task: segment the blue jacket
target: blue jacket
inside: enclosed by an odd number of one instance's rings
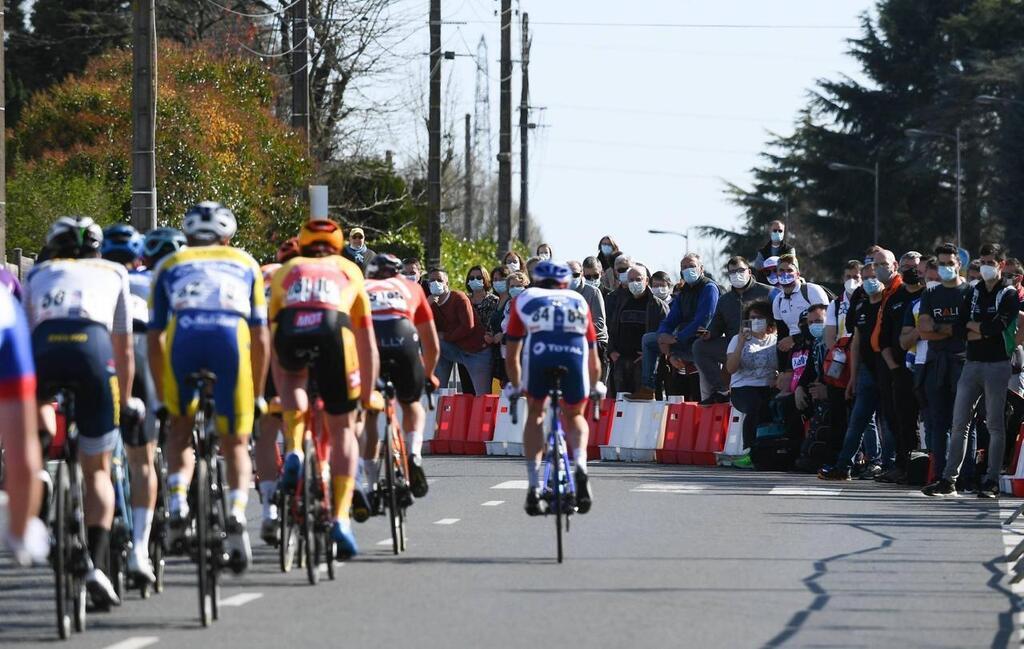
[[[657,334],[673,334],[678,342],[685,344],[691,342],[696,337],[698,329],[708,327],[715,313],[720,294],[720,287],[705,275],[692,285],[687,285],[673,298],[669,312],[658,329]]]

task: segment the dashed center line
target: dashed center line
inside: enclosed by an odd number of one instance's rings
[[[791,487],[775,487],[770,490],[770,495],[793,496],[836,496],[842,494],[842,489],[815,488]]]
[[[516,490],[524,490],[528,488],[529,484],[528,480],[511,480],[492,486],[491,489]]]
[[[383,540],[376,543],[377,546],[390,546],[394,543],[392,538],[388,538]]]
[[[488,507],[493,507],[498,506],[504,503],[506,501],[498,500],[493,500],[491,501],[487,501],[481,504],[481,506]]]
[[[235,607],[239,607],[263,597],[263,593],[240,593],[222,600],[218,603],[222,606]]]
[[[444,518],[434,522],[435,525],[451,525],[457,523],[462,519],[456,518]]]
[[[685,494],[698,493],[705,490],[705,486],[701,485],[678,483],[656,483],[652,484],[642,484],[630,490],[633,492],[642,493],[666,493]]]
[[[132,637],[108,646],[104,649],[141,649],[159,642],[159,638],[154,636],[141,636],[139,637]]]

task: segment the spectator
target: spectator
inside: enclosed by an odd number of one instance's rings
[[[509,299],[504,305],[502,309],[502,317],[500,325],[500,333],[495,337],[502,346],[502,358],[506,358],[506,341],[505,337],[507,333],[512,299],[522,293],[529,285],[530,281],[527,275],[523,272],[515,272],[509,274],[507,279],[508,285]]]
[[[768,224],[768,229],[769,241],[757,253],[753,262],[753,267],[758,271],[763,271],[764,261],[772,257],[781,257],[785,255],[790,255],[796,257],[795,249],[785,241],[786,227],[782,221],[776,220]],[[760,279],[766,279],[768,275],[762,275]]]
[[[650,283],[651,287],[651,293],[654,293],[654,296],[666,304],[672,304],[672,279],[664,270],[659,270],[651,275]]]
[[[847,328],[852,331],[849,358],[851,370],[850,381],[846,389],[846,398],[853,401],[853,407],[849,417],[842,447],[834,465],[821,467],[819,478],[826,480],[850,480],[854,458],[863,444],[867,455],[866,465],[860,476],[872,478],[882,473],[878,433],[874,422],[879,406],[879,395],[876,377],[876,365],[880,363],[880,353],[872,349],[871,338],[876,326],[883,298],[884,285],[876,278],[873,260],[862,267],[863,289],[868,299],[854,301],[846,321]]]
[[[709,394],[703,397],[702,404],[721,403],[728,402],[726,382],[721,370],[726,360],[728,344],[739,334],[747,305],[756,302],[767,302],[770,291],[770,286],[756,282],[748,262],[743,257],[735,256],[727,261],[726,269],[731,287],[729,291],[719,298],[713,318],[707,329],[693,344],[693,358],[702,379],[708,386]]]
[[[447,272],[435,267],[429,271],[430,300],[441,345],[441,353],[435,373],[442,388],[447,388],[454,364],[462,364],[471,376],[473,394],[489,394],[491,385],[491,357],[484,338],[484,325],[477,322],[473,305],[465,293],[450,289]],[[471,386],[464,386],[464,392],[470,392],[466,388]]]
[[[906,482],[906,471],[910,453],[917,447],[919,407],[914,390],[913,375],[906,363],[906,352],[901,345],[900,340],[908,306],[919,297],[924,285],[920,253],[913,251],[904,254],[899,261],[899,278],[902,284],[886,301],[880,316],[879,346],[883,362],[879,368],[879,389],[881,393],[882,409],[892,431],[895,465],[876,479],[881,482],[898,484]],[[878,270],[886,267],[876,262]]]
[[[502,257],[503,265],[507,267],[509,271],[513,273],[518,272],[526,272],[526,261],[517,253],[513,251],[509,251]]]
[[[884,473],[894,466],[896,453],[895,441],[897,416],[892,398],[892,378],[889,366],[888,354],[882,355],[883,343],[888,344],[887,336],[883,336],[882,327],[888,307],[903,298],[899,295],[903,281],[898,269],[895,257],[891,251],[879,248],[873,255],[875,276],[883,286],[881,304],[870,339],[871,349],[879,355],[875,367],[875,376],[879,399],[878,408],[878,423],[881,437],[882,449],[881,465]]]
[[[681,275],[687,285],[672,302],[669,313],[657,330],[644,335],[642,342],[642,368],[641,387],[626,398],[633,400],[650,400],[654,398],[656,364],[659,354],[670,356],[689,362],[693,361],[692,347],[699,331],[709,325],[718,303],[720,290],[717,284],[706,276],[700,255],[689,252],[681,261]],[[709,397],[710,389],[701,376],[702,399]],[[612,345],[616,344],[612,335]]]
[[[612,281],[615,279],[613,269],[617,258],[622,254],[618,245],[611,237],[605,236],[599,242],[597,258],[604,270],[604,274],[602,278],[603,286],[606,293],[613,291],[617,288],[618,282]]]
[[[366,267],[369,263],[377,254],[367,247],[363,229],[359,227],[354,227],[349,232],[348,242],[342,252],[342,256],[348,259],[365,271]]]
[[[629,270],[634,264],[634,260],[629,256],[621,253],[616,259],[612,267],[614,277],[611,279],[612,290],[606,294],[605,298],[606,314],[612,314],[616,312],[619,302],[630,299],[630,295],[628,291],[628,274]]]
[[[602,286],[602,277],[604,269],[597,257],[589,256],[584,259],[582,265],[584,283],[594,288],[602,293],[603,298],[606,294]]]
[[[776,294],[772,302],[774,318],[777,322],[780,351],[787,352],[793,344],[790,332],[799,330],[799,318],[812,304],[827,304],[830,300],[828,293],[819,285],[801,281],[797,259],[791,253],[779,257],[777,270],[780,292]]]
[[[980,260],[976,259],[970,262],[967,271],[967,281],[972,286],[976,285],[980,281],[981,277],[980,268],[981,264]]]
[[[420,284],[422,277],[422,265],[420,259],[415,257],[411,257],[403,260],[402,274],[406,279]]]
[[[532,257],[526,261],[527,276],[533,277],[533,272],[535,268],[540,262],[542,258],[536,257]]]
[[[863,297],[863,292],[857,292],[862,283],[861,276],[862,262],[855,260],[848,260],[845,265],[843,278],[844,282],[843,286],[844,290],[839,297],[829,302],[826,314],[826,325],[824,337],[824,341],[827,347],[831,348],[841,339],[848,337],[850,333],[846,328],[846,318],[855,295]]]
[[[654,296],[649,287],[646,268],[638,264],[633,266],[627,273],[627,287],[629,298],[617,301],[616,310],[609,316],[610,346],[609,357],[612,362],[613,382],[616,390],[622,392],[632,392],[639,388],[642,356],[642,341],[645,334],[658,328],[669,310],[668,304]]]
[[[545,243],[541,243],[541,244],[537,246],[535,255],[539,260],[544,261],[549,261],[553,258],[553,254],[550,245]]]
[[[824,361],[828,346],[825,341],[827,310],[826,305],[813,305],[807,312],[805,338],[808,342],[809,353],[801,374],[797,379],[794,394],[794,405],[810,423],[808,434],[810,443],[806,444],[798,465],[801,469],[817,473],[823,464],[835,457],[841,449],[846,420],[846,404],[842,395],[837,399],[822,379]]]
[[[755,440],[758,424],[765,418],[777,372],[776,334],[774,321],[770,314],[771,308],[767,302],[756,301],[746,305],[742,313],[743,323],[739,331],[728,340],[725,368],[730,376],[730,400],[733,407],[745,415],[743,423],[743,443],[745,456],[733,464],[745,468],[751,467],[749,452]]]
[[[491,285],[494,293],[498,298],[498,302],[486,324],[485,342],[492,347],[492,376],[498,379],[502,386],[506,383],[505,365],[501,351],[503,337],[501,326],[506,306],[510,299],[508,288],[508,273],[506,267],[498,266],[491,270]]]
[[[915,297],[905,310],[902,330],[900,337],[900,345],[906,352],[907,366],[911,370],[915,395],[925,435],[925,445],[929,448],[934,434],[932,410],[928,403],[924,384],[925,368],[928,356],[928,341],[921,338],[918,332],[921,302],[926,290],[941,285],[938,275],[936,257],[922,258],[919,268],[925,282],[925,289],[918,292]],[[915,429],[914,444],[916,449],[917,437]]]
[[[600,355],[603,362],[607,359],[609,336],[604,297],[599,288],[585,280],[586,271],[583,264],[574,260],[567,263],[572,273],[572,279],[571,288],[583,296],[588,304],[594,323]],[[592,276],[597,271],[591,267]],[[590,257],[589,259],[596,263],[596,259]],[[599,285],[599,278],[596,283]]]
[[[21,300],[21,287],[18,280],[7,268],[3,267],[5,265],[0,263],[0,288],[5,289],[19,301]]]
[[[470,268],[467,274],[466,285],[476,316],[476,321],[484,328],[486,342],[486,332],[487,326],[493,314],[497,309],[500,297],[490,290],[492,286],[490,275],[482,266],[478,265]]]
[[[980,399],[984,396],[987,428],[989,436],[987,473],[978,492],[978,497],[995,498],[999,496],[999,477],[1002,466],[1005,437],[1004,407],[1011,370],[1009,361],[1015,347],[1016,326],[1020,308],[1018,293],[1014,286],[1001,277],[1006,255],[999,244],[986,244],[981,247],[980,268],[981,281],[969,291],[963,303],[958,323],[954,328],[955,335],[966,337],[966,359],[956,389],[952,431],[945,472],[940,480],[924,488],[925,495],[941,496],[957,494],[955,484],[961,468],[974,411]]]

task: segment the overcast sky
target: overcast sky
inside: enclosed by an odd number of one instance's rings
[[[559,259],[595,254],[599,237],[610,233],[624,250],[655,268],[676,269],[686,243],[681,238],[647,234],[649,228],[680,229],[705,224],[734,227],[738,210],[725,200],[723,178],[749,187],[750,171],[771,132],[788,134],[814,80],[844,74],[859,78],[857,64],[846,54],[846,39],[858,35],[858,16],[873,5],[867,0],[632,0],[522,0],[512,5],[529,14],[533,39],[530,69],[532,106],[547,108],[531,115],[542,127],[532,132],[530,208]],[[442,7],[445,22],[442,35],[445,50],[474,54],[481,33],[489,42],[493,138],[497,154],[500,35],[496,0],[444,0]],[[462,114],[473,111],[475,64],[470,57],[444,63],[445,84],[454,82],[453,111],[458,125],[455,146],[462,150]],[[410,77],[426,79],[428,46],[430,37],[424,27],[400,46],[409,57]],[[422,21],[426,20],[428,0],[405,0],[400,5],[415,13],[422,4]],[[817,26],[809,29],[728,28],[721,25]],[[695,234],[691,246],[707,254],[715,243],[697,239]],[[519,16],[514,17],[513,58],[518,60]],[[513,103],[519,102],[519,66],[513,74]],[[400,152],[408,145],[407,134],[388,144]],[[512,193],[518,198],[518,158]],[[514,153],[518,155],[518,129],[514,129]],[[613,23],[617,26],[590,26],[577,23]],[[717,25],[698,29],[680,24]],[[640,23],[665,26],[625,26]]]

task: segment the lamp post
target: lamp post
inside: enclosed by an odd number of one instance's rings
[[[879,183],[880,179],[879,164],[877,160],[873,168],[842,163],[835,162],[829,163],[828,168],[833,171],[842,172],[860,172],[869,174],[874,177],[874,213],[873,236],[873,243],[877,243],[879,238]]]
[[[689,253],[690,241],[690,237],[689,232],[691,228],[687,228],[685,233],[676,231],[655,229],[649,229],[647,233],[658,235],[672,235],[681,237],[686,240],[687,253]]]
[[[949,140],[955,143],[956,155],[955,172],[956,178],[955,189],[956,195],[955,199],[956,227],[956,244],[958,248],[962,248],[961,233],[962,192],[961,153],[961,130],[958,125],[953,134],[925,129],[905,129],[905,135],[912,139],[936,138]]]

